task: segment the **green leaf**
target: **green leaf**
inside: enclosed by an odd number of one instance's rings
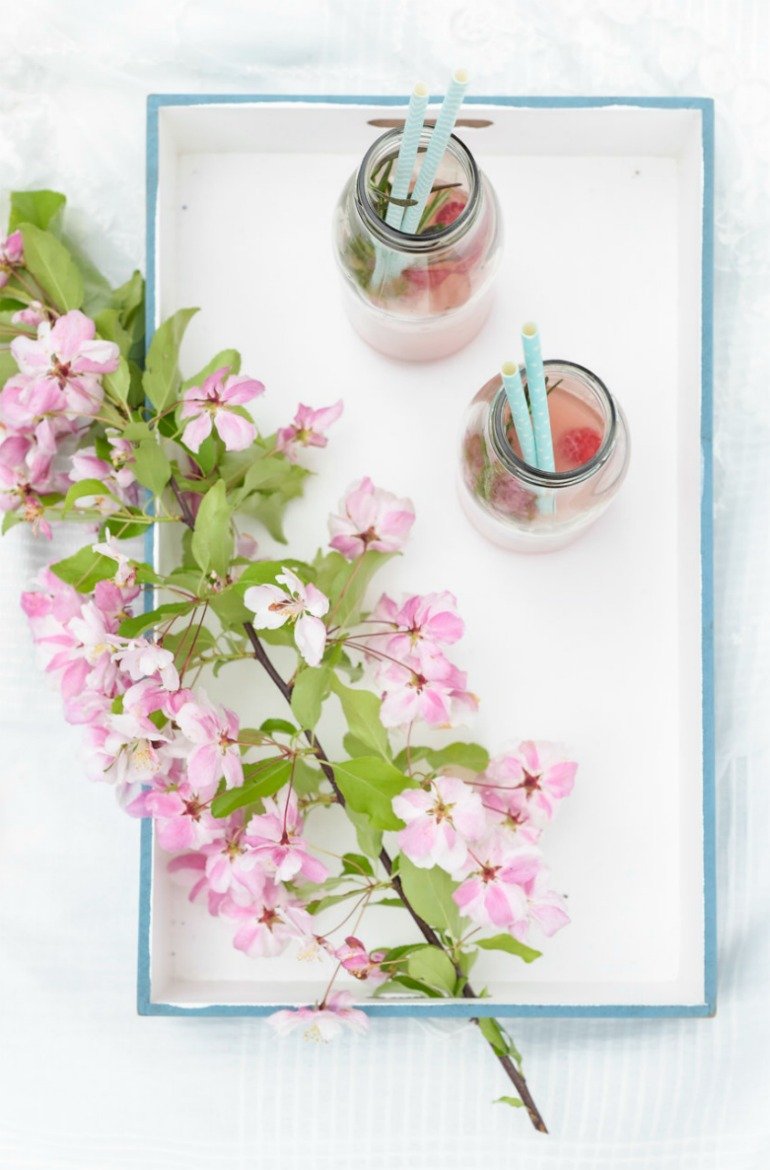
[[[226,498],[226,489],[224,481],[220,480],[206,492],[201,502],[196,519],[192,542],[192,551],[199,566],[204,573],[213,571],[223,578],[226,574],[233,554],[234,542],[230,518],[230,508]]]
[[[86,479],[72,484],[68,490],[64,499],[63,506],[64,514],[79,500],[84,497],[91,497],[117,499],[99,479]]]
[[[161,324],[155,332],[146,357],[146,368],[143,381],[144,389],[147,397],[159,413],[177,397],[181,386],[181,378],[178,367],[180,344],[191,318],[198,312],[197,308],[186,308],[180,310]]]
[[[260,726],[260,730],[269,735],[280,733],[292,736],[296,735],[299,729],[287,720],[279,718],[271,718],[262,722]]]
[[[304,667],[298,674],[291,694],[291,709],[303,729],[312,730],[316,725],[320,717],[323,702],[328,695],[332,675],[327,665],[317,667]]]
[[[497,1020],[492,1017],[478,1017],[478,1026],[483,1036],[498,1055],[511,1056],[520,1064],[521,1058],[512,1040],[501,1026]]]
[[[214,592],[207,598],[212,609],[226,629],[232,629],[242,626],[244,622],[254,617],[252,611],[248,610],[243,601],[242,593],[229,587],[219,592]]]
[[[288,782],[291,771],[291,762],[281,757],[277,757],[266,761],[262,761],[255,766],[250,778],[241,787],[225,790],[214,797],[211,807],[212,815],[219,818],[228,816],[235,810],[246,806],[268,796],[272,796]]]
[[[141,441],[135,450],[135,460],[133,471],[139,483],[148,488],[157,496],[161,494],[171,475],[171,465],[161,443],[152,438],[148,438]]]
[[[415,991],[429,998],[438,998],[442,997],[442,993],[428,984],[416,979],[409,975],[401,973],[394,976],[390,982],[398,986],[403,986],[410,990]],[[383,990],[380,987],[378,991]]]
[[[111,304],[118,312],[121,323],[125,329],[130,331],[135,343],[143,338],[144,328],[144,280],[140,271],[136,269],[127,281],[122,285],[114,289],[111,294]]]
[[[228,367],[231,375],[240,373],[241,358],[238,351],[231,348],[219,352],[200,370],[192,377],[183,382],[181,389],[185,390],[195,386],[200,386],[207,377],[221,367]]]
[[[407,899],[421,917],[435,928],[449,933],[455,938],[459,938],[462,932],[460,912],[452,897],[453,893],[457,886],[445,871],[436,866],[429,869],[418,868],[402,854],[400,860],[399,876]]]
[[[523,1102],[520,1098],[511,1096],[502,1096],[496,1099],[495,1099],[493,1103],[502,1103],[515,1108],[519,1108],[523,1107]]]
[[[69,584],[83,594],[90,593],[99,581],[113,578],[118,567],[114,559],[95,552],[89,547],[84,547],[72,556],[51,565],[51,569],[60,579]]]
[[[9,233],[13,231],[22,224],[30,224],[42,230],[47,230],[66,205],[66,198],[63,194],[51,190],[41,189],[29,191],[16,191],[11,193],[10,202]]]
[[[300,795],[316,794],[324,777],[320,769],[311,765],[308,757],[298,756],[295,761],[293,784],[294,790]]]
[[[19,226],[23,236],[25,267],[36,280],[55,306],[63,312],[81,307],[84,293],[83,279],[69,252],[55,236],[30,223]]]
[[[166,603],[149,612],[139,614],[133,617],[125,619],[119,626],[119,634],[124,637],[133,638],[147,629],[165,623],[171,618],[191,612],[195,604],[191,602],[178,602],[176,603]]]
[[[260,522],[271,537],[279,543],[286,544],[287,542],[283,527],[283,520],[286,504],[284,496],[278,491],[268,495],[253,494],[239,503],[239,509]]]
[[[329,595],[331,603],[329,620],[342,627],[356,624],[360,618],[366,591],[376,572],[396,554],[367,551],[362,556],[351,562],[346,561],[333,580]]]
[[[524,944],[507,934],[499,934],[486,938],[473,940],[477,946],[485,950],[493,950],[502,951],[517,956],[529,964],[541,956],[541,952]]]
[[[377,757],[364,757],[332,764],[337,784],[351,809],[366,816],[375,828],[385,830],[401,829],[404,824],[392,810],[392,800],[406,788],[414,786],[414,782],[387,761]]]
[[[113,342],[117,344],[124,359],[128,355],[132,342],[131,336],[122,325],[118,311],[112,308],[101,310],[94,318],[98,335],[102,338]]]
[[[341,683],[335,674],[330,685],[340,701],[350,734],[365,747],[365,755],[374,752],[386,759],[391,758],[390,746],[387,733],[380,720],[381,699],[371,691],[350,688]]]
[[[466,768],[477,773],[483,771],[489,763],[489,753],[483,746],[476,743],[456,742],[439,749],[433,749],[426,746],[416,745],[409,748],[408,758],[413,763],[424,759],[434,771],[450,766]],[[399,753],[396,762],[402,767],[406,766],[407,752],[405,750]]]
[[[382,848],[382,831],[374,826],[368,816],[358,813],[349,806],[346,810],[346,815],[355,829],[358,846],[364,854],[373,859],[377,859]]]
[[[442,991],[449,995],[453,994],[457,976],[451,960],[445,952],[434,946],[425,945],[408,957],[407,968],[409,975],[418,980]]]
[[[103,384],[108,395],[115,400],[122,403],[128,402],[131,385],[130,367],[122,356],[118,366],[114,372],[107,374],[103,377]]]
[[[361,897],[362,893],[360,886],[354,888],[338,894],[327,895],[321,898],[306,903],[306,908],[309,913],[315,915],[330,907],[355,897]]]
[[[342,869],[343,873],[361,876],[365,875],[370,877],[374,877],[374,870],[369,859],[365,856],[361,854],[351,853],[345,853],[342,858]]]

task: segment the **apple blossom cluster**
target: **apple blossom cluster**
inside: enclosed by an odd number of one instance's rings
[[[100,409],[104,395],[102,376],[118,369],[119,351],[117,344],[96,337],[95,322],[77,309],[56,317],[31,305],[13,315],[13,322],[20,327],[37,329],[34,337],[25,331],[13,339],[10,349],[19,371],[8,380],[0,392],[0,423],[3,437],[0,443],[0,512],[16,512],[44,536],[51,538],[51,525],[45,517],[45,495],[64,492],[78,479],[115,476],[115,491],[136,503],[138,490],[126,465],[128,444],[115,433],[105,436],[114,458],[114,467],[96,456],[94,447],[78,447]],[[8,276],[8,268],[22,263],[21,246],[10,237],[0,247],[0,278]]]

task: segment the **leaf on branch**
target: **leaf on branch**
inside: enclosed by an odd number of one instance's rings
[[[118,567],[114,559],[95,552],[89,547],[84,547],[72,556],[51,565],[51,570],[62,580],[84,594],[91,593],[97,583],[102,580],[113,578]]]
[[[115,496],[107,489],[102,481],[95,479],[85,479],[72,484],[66,494],[63,504],[63,513],[67,513],[79,499],[86,497],[95,497],[99,499],[107,498],[116,500]]]
[[[492,1103],[502,1103],[515,1108],[519,1108],[523,1107],[523,1102],[520,1098],[511,1096],[501,1096]]]
[[[414,786],[414,782],[384,759],[372,756],[355,759],[333,764],[335,779],[348,805],[356,812],[365,815],[375,828],[383,830],[395,830],[403,827],[403,823],[392,810],[392,800],[406,788]]]
[[[157,496],[161,495],[171,476],[171,464],[160,442],[153,438],[144,438],[135,449],[135,463],[133,469],[135,475],[140,484],[148,488]]]
[[[291,705],[292,711],[303,729],[312,730],[320,718],[323,703],[329,692],[332,674],[328,666],[304,667],[298,674],[291,694]]]
[[[191,547],[196,561],[203,573],[214,571],[222,578],[226,575],[234,549],[234,540],[231,525],[231,510],[226,498],[225,481],[219,480],[207,491],[202,500],[196,518]]]
[[[452,897],[457,885],[444,870],[436,866],[428,869],[417,868],[403,853],[400,858],[399,875],[407,898],[419,915],[433,927],[449,934],[458,939],[462,932],[460,911]]]
[[[153,610],[124,620],[119,627],[119,634],[124,637],[133,638],[147,629],[165,623],[171,618],[191,612],[195,606],[196,602],[177,602],[173,603],[165,603]]]
[[[63,312],[81,307],[84,294],[83,278],[67,249],[56,237],[31,223],[20,224],[24,245],[24,265],[57,308]]]
[[[366,755],[372,751],[386,759],[390,759],[391,751],[387,733],[380,719],[381,698],[370,691],[350,688],[341,683],[336,675],[332,677],[331,688],[339,699],[350,733],[358,743],[364,746]]]
[[[502,951],[517,956],[529,964],[541,956],[541,952],[522,943],[508,934],[499,934],[488,938],[474,939],[475,945],[485,950],[493,950]]]
[[[108,395],[115,400],[122,403],[128,403],[131,385],[131,378],[129,366],[125,358],[121,357],[118,367],[114,372],[104,375],[103,384]]]
[[[159,413],[177,397],[181,386],[181,376],[178,369],[179,351],[182,339],[190,320],[198,312],[197,308],[185,308],[180,310],[161,324],[155,332],[146,357],[146,368],[143,380],[144,389],[147,397]]]
[[[457,977],[452,962],[445,952],[432,945],[425,945],[412,953],[409,957],[407,963],[407,969],[410,976],[443,992],[448,995],[453,995]]]
[[[279,756],[244,768],[244,786],[225,790],[214,797],[211,807],[212,815],[218,818],[226,817],[236,810],[245,807],[277,792],[288,782],[291,772],[291,761]]]
[[[452,766],[466,768],[477,773],[483,771],[489,763],[489,753],[483,746],[475,743],[455,742],[442,748],[436,749],[420,745],[411,746],[408,755],[405,750],[399,753],[396,763],[405,767],[408,759],[413,763],[424,759],[433,771]]]
[[[42,230],[47,230],[60,214],[66,203],[66,198],[63,194],[51,190],[41,189],[29,191],[16,191],[11,193],[10,200],[9,232],[16,230],[21,224],[30,224]]]
[[[240,354],[237,350],[230,348],[219,352],[200,370],[194,375],[183,382],[181,387],[183,391],[192,387],[201,386],[207,377],[222,367],[227,367],[231,376],[240,373],[241,359]]]

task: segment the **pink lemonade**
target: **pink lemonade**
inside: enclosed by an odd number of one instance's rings
[[[464,508],[474,526],[493,542],[515,551],[530,552],[550,551],[570,543],[604,511],[621,485],[628,465],[629,445],[625,417],[603,383],[586,369],[565,361],[545,362],[556,472],[548,474],[523,462],[499,374],[483,386],[470,405],[464,428],[461,452],[460,498]]]
[[[600,449],[605,435],[605,421],[595,406],[570,390],[563,380],[556,386],[552,378],[547,400],[553,440],[555,467],[557,473],[571,472],[590,462]],[[512,425],[508,429],[508,437],[515,454],[522,459],[519,442]]]

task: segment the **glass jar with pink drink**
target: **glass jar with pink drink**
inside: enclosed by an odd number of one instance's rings
[[[620,488],[628,468],[630,448],[627,424],[623,411],[602,381],[583,366],[560,360],[544,361],[548,407],[554,448],[555,472],[543,471],[524,462],[500,374],[487,381],[472,401],[464,426],[460,459],[460,492],[462,505],[472,523],[490,540],[518,552],[543,552],[561,548],[576,539],[604,512]]]
[[[402,132],[399,128],[386,132],[370,148],[344,188],[334,216],[334,249],[342,278],[346,310],[355,329],[373,348],[391,357],[409,360],[427,360],[442,357],[460,349],[477,334],[488,314],[502,246],[501,218],[495,193],[466,146],[455,135],[450,138],[415,233],[407,233],[386,223],[392,171],[398,156]],[[412,184],[417,177],[432,131],[423,129]]]

